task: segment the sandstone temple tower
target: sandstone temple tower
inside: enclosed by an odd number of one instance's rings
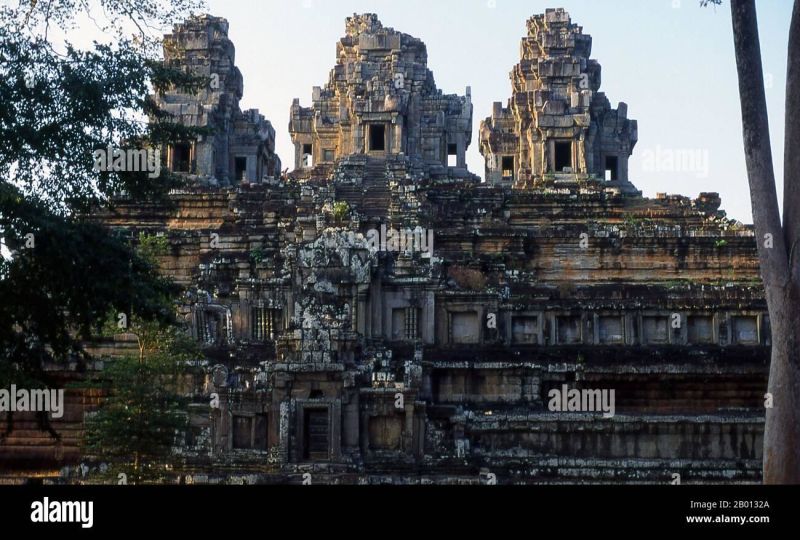
[[[337,64],[331,71],[327,85],[313,88],[313,102],[310,108],[301,107],[298,99],[292,103],[289,130],[295,146],[295,169],[310,169],[317,165],[332,165],[336,159],[353,155],[364,155],[376,158],[403,156],[425,164],[430,169],[466,174],[465,152],[471,141],[473,110],[469,86],[465,96],[445,95],[436,86],[432,72],[427,67],[427,48],[421,40],[382,26],[375,13],[349,17],[346,22],[346,34],[336,45]]]
[[[266,178],[280,177],[281,163],[275,152],[275,129],[257,110],[240,111],[239,105],[243,92],[243,76],[235,64],[235,47],[228,37],[228,22],[218,17],[202,16],[176,26],[172,34],[165,36],[164,54],[166,65],[191,72],[196,75],[209,78],[209,84],[196,95],[180,90],[172,90],[156,102],[162,110],[173,115],[176,120],[188,126],[210,128],[214,133],[205,138],[173,145],[162,152],[171,171],[193,177],[200,182],[224,186],[235,185],[241,182],[259,183]]]
[[[601,84],[601,65],[591,58],[592,38],[573,22],[563,9],[548,9],[545,14],[531,17],[527,23],[528,35],[521,41],[521,59],[510,74],[513,93],[507,107],[494,103],[492,115],[481,123],[480,149],[486,161],[486,181],[521,187],[541,184],[550,179],[561,183],[594,178],[606,181],[609,187],[616,187],[624,191],[635,191],[628,181],[628,160],[638,139],[637,121],[627,119],[627,105],[621,102],[617,109],[613,109],[604,93],[599,91]]]

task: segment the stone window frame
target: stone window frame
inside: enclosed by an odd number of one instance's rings
[[[213,304],[197,303],[192,308],[192,330],[194,338],[204,344],[211,346],[225,346],[231,343],[235,338],[232,325],[233,321],[230,307],[218,304]],[[206,321],[208,312],[213,312],[223,315],[220,322],[222,327],[216,340],[213,344],[208,339],[211,334],[207,334],[207,325]],[[205,329],[202,332],[201,327]]]
[[[677,311],[646,310],[639,312],[637,317],[639,330],[638,337],[639,344],[643,346],[660,346],[680,344],[684,332],[684,328],[687,324],[685,314]],[[667,341],[664,343],[651,343],[646,340],[644,322],[645,318],[661,318],[666,319],[667,325]],[[672,326],[671,316],[675,313],[681,314],[681,328],[678,332],[678,337]]]
[[[227,411],[229,426],[227,437],[227,448],[229,452],[250,452],[267,453],[271,446],[271,438],[269,432],[269,427],[270,415],[266,412],[262,412],[234,410]],[[243,417],[251,419],[250,438],[251,446],[248,448],[234,448],[235,417]],[[257,425],[256,417],[264,416],[266,429],[264,434],[265,444],[265,449],[254,448],[256,435],[255,432]]]
[[[602,176],[604,181],[613,182],[619,181],[620,177],[620,170],[621,160],[618,154],[611,153],[607,153],[603,155],[603,174]],[[615,169],[608,169],[608,160],[612,159],[616,160],[616,165]],[[610,171],[611,173],[610,178],[606,178],[606,172]]]
[[[717,345],[720,343],[719,319],[719,315],[712,311],[694,311],[681,315],[684,317],[686,330],[685,335],[685,343],[690,346]],[[689,338],[689,320],[698,317],[711,318],[711,326],[712,338],[710,342],[700,343],[693,343]]]
[[[294,438],[294,460],[298,463],[330,463],[338,461],[341,457],[341,401],[336,399],[296,399],[294,406],[294,419],[295,423]],[[305,458],[305,442],[304,438],[305,424],[305,414],[307,410],[328,410],[328,458],[324,460],[311,460]]]
[[[501,178],[505,181],[512,181],[516,180],[517,159],[515,155],[500,155],[500,159],[499,168]],[[505,173],[508,169],[505,168],[504,161],[508,159],[512,160],[511,161],[511,170],[510,168],[511,175],[506,177]]]
[[[620,346],[629,344],[630,337],[631,333],[628,327],[628,314],[618,311],[600,311],[592,314],[593,336],[593,344],[607,346]],[[621,340],[608,343],[603,343],[600,333],[600,318],[612,318],[619,319],[622,332]]]
[[[423,311],[421,307],[416,305],[402,305],[389,307],[389,328],[388,341],[396,343],[414,343],[421,340],[421,323],[423,316]],[[402,309],[404,322],[402,331],[399,339],[395,337],[394,320],[394,312]]]
[[[727,337],[726,344],[730,346],[758,347],[764,344],[764,336],[763,325],[764,313],[750,310],[727,312],[724,317],[727,328]],[[738,343],[735,339],[734,319],[738,318],[755,318],[756,322],[756,342],[752,343]]]
[[[446,308],[446,333],[448,346],[478,346],[483,345],[485,338],[484,324],[482,322],[486,316],[486,307],[483,305],[463,304],[457,305],[448,305]],[[453,338],[452,327],[453,315],[457,313],[459,314],[468,313],[477,313],[478,338],[476,343],[456,343]]]
[[[577,164],[577,146],[574,138],[570,138],[548,137],[547,142],[549,152],[548,167],[549,172],[557,174],[572,174],[576,173],[578,169]],[[556,144],[569,144],[570,146],[571,173],[565,173],[561,170],[556,170]]]
[[[177,143],[169,144],[167,147],[167,167],[169,171],[180,174],[194,174],[196,171],[196,141],[178,141]],[[188,146],[188,171],[181,171],[175,170],[175,149],[176,145],[184,145]]]
[[[413,442],[416,417],[414,399],[406,399],[402,410],[394,407],[395,393],[402,393],[407,398],[411,397],[402,392],[394,390],[380,390],[369,389],[362,390],[362,394],[371,398],[364,401],[368,404],[366,409],[362,411],[359,421],[359,445],[366,460],[372,459],[377,455],[386,455],[390,453],[400,456],[413,452],[413,448],[409,448],[407,444]],[[401,421],[401,432],[400,449],[391,450],[372,448],[370,444],[370,435],[369,428],[371,420],[378,418],[387,418],[390,417],[399,417]]]
[[[445,165],[449,168],[455,168],[459,167],[459,159],[460,157],[457,142],[451,142],[448,138],[445,145]],[[454,163],[451,164],[451,157],[454,158]]]
[[[299,153],[300,157],[299,162],[299,169],[306,170],[311,169],[315,166],[314,159],[314,146],[313,142],[299,142],[299,148],[300,152]],[[308,165],[307,163],[306,165],[305,156],[310,156]],[[306,147],[310,147],[310,151],[306,153]]]
[[[507,331],[507,344],[511,346],[539,346],[545,344],[545,314],[540,311],[517,311],[505,313],[505,320]],[[537,321],[536,343],[517,343],[514,339],[513,325],[516,318],[535,318]]]
[[[282,330],[283,309],[277,308],[273,308],[259,303],[250,306],[250,315],[249,320],[250,331],[249,333],[252,340],[256,342],[264,342],[275,341]],[[261,312],[263,318],[263,332],[259,332],[260,325],[258,323],[260,318],[256,314]]]
[[[237,153],[233,157],[233,176],[234,182],[245,182],[249,181],[250,175],[249,165],[248,161],[248,156]],[[244,168],[239,171],[238,169],[238,165],[242,160],[244,163]]]
[[[583,345],[586,344],[587,333],[586,322],[586,315],[583,313],[578,313],[567,311],[557,311],[549,314],[551,322],[551,344],[558,346]],[[580,336],[579,341],[572,343],[561,343],[559,340],[559,318],[577,318],[579,321]]]
[[[389,122],[377,120],[375,121],[370,121],[365,121],[366,126],[365,133],[365,147],[367,155],[378,156],[384,156],[389,153],[390,143],[389,133],[391,124]],[[384,150],[373,150],[371,142],[372,136],[372,126],[383,126],[383,134]]]
[[[405,434],[406,414],[404,409],[392,415],[369,415],[367,418],[367,428],[368,432],[367,441],[367,451],[372,455],[383,453],[390,453],[403,454],[404,438]],[[397,448],[378,448],[371,445],[372,440],[370,436],[371,431],[369,431],[373,421],[380,420],[386,421],[390,419],[399,422],[400,428],[400,435]]]

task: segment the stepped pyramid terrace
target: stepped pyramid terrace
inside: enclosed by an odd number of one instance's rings
[[[309,472],[315,484],[422,483],[670,483],[678,473],[683,483],[760,483],[765,392],[770,354],[770,330],[752,228],[726,218],[718,194],[641,196],[628,165],[639,131],[623,103],[614,110],[600,88],[600,64],[591,57],[591,37],[560,8],[528,19],[507,107],[497,103],[480,128],[480,150],[487,162],[483,180],[465,165],[473,127],[472,93],[448,94],[436,86],[422,40],[383,26],[374,13],[347,17],[327,81],[310,90],[311,106],[289,103],[293,171],[281,175],[273,127],[259,112],[238,109],[244,88],[225,20],[204,15],[176,26],[165,49],[166,62],[218,78],[220,86],[195,96],[171,93],[160,104],[188,124],[217,127],[214,135],[184,146],[164,149],[173,171],[189,176],[192,186],[170,194],[170,206],[122,199],[93,218],[136,239],[141,232],[166,238],[170,250],[159,258],[161,271],[186,289],[179,315],[203,347],[202,372],[185,380],[192,428],[175,452],[174,481],[301,484]],[[34,457],[56,469],[82,462],[78,446],[83,413],[96,407],[103,396],[73,389],[67,392],[68,414],[53,426],[67,435],[58,446],[32,425],[9,436],[0,450],[2,461]],[[132,336],[121,335],[112,341],[90,343],[98,368],[136,346]],[[614,409],[585,409],[599,395]],[[579,391],[583,406],[572,408],[570,391]],[[219,407],[209,407],[212,394],[219,396]]]

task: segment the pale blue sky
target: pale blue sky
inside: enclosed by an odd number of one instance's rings
[[[555,2],[523,0],[207,0],[210,13],[227,18],[246,86],[242,108],[258,108],[273,122],[278,133],[278,151],[286,167],[293,162],[293,151],[287,129],[289,107],[296,96],[304,106],[310,106],[312,87],[324,85],[335,62],[335,43],[344,33],[344,18],[354,13],[377,12],[383,24],[420,38],[428,45],[429,64],[442,91],[461,94],[471,85],[474,105],[473,142],[468,152],[469,169],[483,177],[483,160],[478,151],[477,130],[481,119],[489,115],[493,101],[505,102],[510,96],[509,73],[519,57],[519,46],[527,18],[550,7],[564,7],[593,39],[593,55],[603,66],[603,89],[614,106],[621,100],[629,105],[629,117],[639,120],[639,139],[631,164],[631,180],[649,197],[660,191],[694,196],[703,191],[718,191],[730,216],[750,223],[751,215],[743,153],[732,33],[728,3],[719,8],[700,8],[698,0],[562,0]],[[764,67],[767,75],[772,138],[779,183],[782,178],[786,51],[792,0],[758,0]],[[655,170],[643,159],[660,149],[664,151],[691,150],[708,152],[708,172]]]

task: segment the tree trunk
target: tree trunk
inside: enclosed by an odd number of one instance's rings
[[[731,7],[743,126],[744,146],[761,270],[772,328],[772,359],[770,371],[769,392],[773,397],[773,407],[767,409],[764,439],[764,482],[770,484],[800,484],[800,461],[798,454],[800,439],[800,378],[798,340],[800,332],[800,297],[796,284],[792,282],[788,250],[780,215],[774,173],[756,11],[754,0],[731,0]]]
[[[788,54],[785,119],[784,184],[784,228],[787,247],[789,251],[791,276],[795,286],[800,285],[800,151],[800,123],[797,118],[800,113],[800,2],[795,0],[790,28]]]

